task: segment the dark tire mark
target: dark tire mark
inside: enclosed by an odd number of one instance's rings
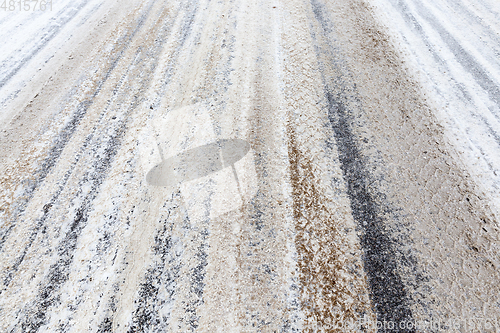
[[[13,205],[14,210],[13,217],[9,223],[9,227],[0,237],[0,252],[6,240],[21,214],[23,214],[27,205],[32,198],[36,190],[43,182],[52,169],[57,163],[61,154],[75,132],[84,116],[92,105],[95,98],[100,92],[102,88],[128,47],[133,38],[143,25],[152,7],[152,1],[147,8],[146,12],[138,19],[134,28],[131,32],[129,31],[117,42],[118,49],[110,60],[110,65],[103,77],[99,80],[95,89],[90,98],[80,103],[69,121],[57,136],[53,145],[48,154],[34,174],[31,180],[27,184],[21,199]]]
[[[88,172],[84,179],[92,184],[91,190],[85,197],[82,204],[78,209],[68,231],[63,239],[57,247],[56,252],[59,257],[56,263],[51,266],[48,273],[40,287],[40,291],[29,306],[33,309],[26,311],[25,316],[20,325],[23,332],[30,332],[37,331],[45,322],[47,313],[49,308],[60,301],[60,296],[57,294],[62,285],[68,280],[70,272],[69,271],[73,258],[79,236],[87,224],[89,214],[92,209],[92,202],[98,194],[98,189],[106,177],[109,168],[117,152],[120,145],[120,141],[126,131],[126,123],[124,120],[109,140],[103,158],[94,162],[93,166],[94,172]]]
[[[73,222],[69,231],[57,247],[57,253],[59,257],[56,264],[50,267],[48,275],[40,287],[38,294],[27,308],[32,310],[25,310],[25,315],[20,324],[22,331],[37,331],[45,322],[48,309],[59,302],[58,292],[69,276],[69,269],[73,259],[78,239],[82,231],[86,227],[89,214],[92,210],[92,204],[99,192],[99,188],[106,178],[110,166],[121,145],[121,141],[127,130],[127,124],[130,116],[142,102],[143,97],[141,93],[145,91],[151,82],[150,77],[156,67],[159,57],[167,36],[170,31],[170,26],[162,24],[160,31],[152,31],[158,38],[151,48],[146,50],[139,48],[132,66],[141,67],[140,76],[135,79],[139,82],[136,93],[120,95],[126,99],[131,99],[129,103],[130,107],[124,111],[124,118],[114,123],[114,128],[107,129],[108,137],[104,133],[104,137],[99,136],[98,127],[94,127],[95,142],[88,146],[97,147],[106,147],[104,151],[94,162],[80,183],[90,183],[91,190],[86,194]],[[133,32],[125,41],[130,42],[138,30],[142,27],[156,0],[152,0],[148,5]],[[187,26],[183,33],[182,44],[191,31],[193,11],[191,15],[186,17]],[[121,51],[115,62],[119,60],[125,50],[125,46]],[[101,327],[109,325],[106,318]],[[102,86],[103,82],[92,98],[96,96]],[[107,72],[106,78],[111,74]],[[117,103],[123,105],[127,103]]]
[[[375,199],[369,192],[369,174],[352,128],[355,123],[352,113],[343,101],[350,99],[349,94],[355,94],[356,88],[346,89],[347,84],[342,77],[327,79],[324,72],[325,65],[320,61],[328,110],[328,118],[335,137],[343,174],[347,184],[347,193],[350,200],[353,217],[360,231],[360,241],[364,252],[363,259],[370,289],[370,295],[379,321],[396,323],[413,322],[413,317],[410,308],[410,300],[407,294],[405,286],[398,273],[398,264],[395,254],[395,242],[384,228],[384,222],[380,215],[383,209],[378,206]],[[334,24],[322,14],[327,11],[318,0],[311,0],[314,15],[322,29],[323,38],[330,44],[328,34],[334,30]],[[329,45],[326,57],[332,62],[328,65],[338,66],[333,46]],[[321,59],[321,51],[317,46],[318,59]],[[415,332],[415,329],[406,329],[404,332]],[[395,332],[402,332],[398,327]]]
[[[40,231],[44,232],[43,229],[45,226],[47,220],[50,216],[50,211],[53,206],[56,202],[59,196],[62,192],[71,174],[71,171],[68,171],[64,176],[56,192],[49,201],[50,202],[43,207],[43,214],[40,218],[35,221],[35,225],[32,229],[30,234],[26,245],[20,255],[16,258],[14,262],[6,273],[3,283],[6,288],[14,277],[25,257],[38,235]],[[0,295],[3,293],[4,289],[0,291]]]
[[[98,328],[97,333],[101,333],[112,332],[112,319],[108,317],[106,317],[101,323]]]
[[[433,28],[441,37],[462,67],[472,76],[479,86],[487,92],[492,101],[494,101],[500,108],[500,88],[489,76],[486,70],[483,69],[481,65],[474,60],[474,57],[469,54],[460,44],[439,22],[433,14],[426,10],[420,2],[416,1],[414,3],[419,13]],[[407,7],[402,1],[395,1],[397,2],[392,4],[401,12],[407,23],[411,23],[408,20],[411,16]],[[417,29],[422,38],[426,39],[421,28]],[[491,113],[500,121],[500,116],[494,112]],[[410,21],[414,24],[416,20],[414,19]]]
[[[173,205],[169,209],[168,217],[163,222],[163,227],[155,236],[153,248],[154,255],[157,260],[153,267],[148,269],[145,275],[144,282],[140,284],[138,295],[139,297],[135,300],[136,308],[132,315],[132,322],[128,331],[129,333],[150,331],[155,332],[163,332],[167,330],[169,326],[170,313],[166,316],[162,316],[160,313],[161,308],[171,302],[175,302],[176,287],[176,283],[180,275],[182,253],[177,253],[174,249],[175,242],[172,238],[172,231],[174,222],[169,211],[180,208],[174,203],[168,203]],[[164,289],[165,297],[163,298],[159,296],[159,289]],[[179,193],[173,195],[173,199],[178,200],[180,195]]]
[[[341,168],[347,183],[347,192],[350,199],[354,219],[362,232],[360,239],[364,254],[363,260],[371,291],[371,297],[379,321],[398,323],[413,322],[409,299],[406,293],[404,284],[397,272],[398,267],[394,253],[393,242],[384,230],[383,221],[379,215],[380,209],[368,191],[368,179],[363,159],[350,128],[351,119],[347,110],[341,101],[341,96],[334,97],[327,85],[326,92],[328,103],[328,114],[330,122],[334,131],[340,156]],[[415,332],[415,330],[404,330],[404,332]]]
[[[10,68],[10,70],[4,74],[0,81],[0,89],[15,75],[19,72],[20,69],[42,50],[46,47],[46,46],[64,27],[68,23],[74,18],[87,3],[88,2],[82,2],[78,7],[74,8],[72,3],[68,5],[55,15],[55,17],[62,18],[53,25],[50,26],[43,29],[41,36],[34,46],[30,47],[30,52],[18,62],[16,66],[12,67],[8,64],[16,63],[16,56],[11,57],[2,62],[1,68]],[[66,14],[68,11],[70,14]]]
[[[103,154],[94,163],[81,182],[91,183],[91,190],[85,197],[70,227],[69,231],[57,247],[57,253],[59,257],[56,264],[51,265],[47,276],[40,287],[40,292],[28,306],[32,310],[26,310],[20,325],[22,331],[36,331],[45,323],[47,310],[59,301],[57,293],[62,285],[66,282],[69,276],[69,269],[73,259],[79,236],[87,223],[88,215],[92,208],[92,203],[99,191],[100,186],[106,177],[110,166],[121,145],[121,140],[127,129],[127,123],[130,115],[140,103],[140,98],[134,95],[129,109],[125,111],[124,120],[116,122],[116,127],[112,129],[109,137],[95,139],[101,142],[95,142],[93,146],[98,147],[106,147]],[[155,45],[155,54],[149,54],[142,53],[142,57],[135,58],[137,63],[145,62],[141,65],[146,67],[143,73],[152,73],[158,59],[157,55],[163,45]],[[138,22],[138,24],[130,37],[126,41],[130,41],[135,34],[144,23],[154,3],[152,0]],[[142,77],[138,78],[141,84],[139,91],[143,91],[150,81],[147,75],[142,73]],[[56,146],[55,150],[59,158],[61,147]],[[113,69],[124,50],[122,49],[119,56],[115,59]],[[103,80],[93,97],[97,95],[105,80]],[[55,166],[55,160],[50,160],[51,166]],[[111,74],[107,71],[106,78]],[[152,60],[152,64],[145,60]],[[16,331],[15,327],[12,332]],[[137,65],[134,61],[133,65]]]

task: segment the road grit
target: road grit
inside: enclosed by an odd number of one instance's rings
[[[472,320],[490,324],[499,316],[499,229],[488,200],[455,151],[420,88],[367,3],[360,1],[215,2],[195,1],[176,3],[153,0],[139,4],[104,3],[80,18],[70,39],[61,39],[45,67],[32,77],[6,77],[1,88],[16,92],[15,83],[26,85],[4,102],[1,143],[2,182],[0,236],[0,330],[8,332],[57,331],[125,332],[162,331],[285,331],[467,331]]]

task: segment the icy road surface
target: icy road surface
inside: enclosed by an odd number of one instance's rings
[[[52,9],[29,11],[0,8],[0,332],[494,332],[500,330],[500,4],[495,0],[409,0],[169,1],[53,0]]]

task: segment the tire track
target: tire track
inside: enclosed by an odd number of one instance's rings
[[[300,284],[300,303],[303,314],[302,331],[315,332],[319,331],[336,332],[350,331],[354,332],[375,331],[373,327],[365,326],[364,322],[375,322],[377,313],[370,299],[370,279],[363,267],[363,249],[352,210],[349,194],[349,184],[343,172],[340,142],[335,142],[335,135],[328,117],[328,106],[323,76],[327,75],[334,80],[339,78],[333,72],[326,74],[315,48],[319,45],[328,49],[328,45],[323,39],[323,28],[330,30],[328,26],[322,27],[317,17],[320,4],[309,1],[298,1],[285,15],[294,18],[286,22],[283,39],[285,52],[284,71],[285,101],[288,105],[287,134],[288,153],[293,203],[292,208],[296,232],[295,245],[297,252],[297,274]],[[328,61],[339,61],[329,57]],[[322,35],[315,33],[318,28]]]
[[[490,198],[490,205],[497,215],[499,211],[500,183],[499,173],[500,163],[497,152],[500,147],[497,138],[500,132],[499,105],[500,92],[499,69],[497,59],[499,54],[498,35],[500,27],[495,20],[494,10],[486,9],[488,1],[475,2],[463,1],[450,3],[446,1],[440,2],[386,1],[375,1],[378,6],[386,7],[388,14],[395,17],[394,22],[388,23],[390,31],[397,34],[395,40],[402,44],[403,50],[411,61],[427,90],[428,96],[436,106],[436,113],[465,165],[467,165],[476,182]]]
[[[171,310],[166,312],[162,309],[172,306],[175,301],[176,291],[176,283],[180,276],[180,270],[183,265],[182,260],[183,253],[179,253],[175,248],[181,246],[180,241],[173,236],[174,223],[176,222],[171,213],[171,212],[179,209],[180,194],[177,193],[172,195],[171,202],[167,202],[168,207],[168,215],[162,223],[163,227],[158,232],[155,236],[153,248],[156,259],[153,263],[152,267],[147,269],[143,281],[140,285],[137,298],[135,301],[137,305],[132,315],[132,322],[128,332],[144,332],[148,330],[160,332],[164,332],[169,329],[171,322],[170,318],[171,314]],[[112,319],[107,317],[101,325],[105,325],[108,322],[112,323]],[[183,218],[187,218],[186,212]]]
[[[469,54],[460,44],[439,22],[426,8],[416,0],[415,5],[420,15],[433,27],[453,53],[458,62],[459,62],[468,73],[472,75],[479,86],[485,90],[493,101],[500,107],[500,89],[493,79],[491,78],[480,64],[474,60],[474,57]],[[407,11],[404,5],[398,3],[397,7],[402,11]],[[498,120],[500,120],[500,116],[497,112],[492,112]]]
[[[414,322],[410,308],[410,300],[405,290],[405,286],[399,274],[397,260],[394,254],[396,250],[391,235],[384,230],[384,224],[381,217],[381,207],[368,191],[370,183],[364,162],[364,158],[360,152],[359,145],[351,127],[355,121],[349,109],[343,101],[355,99],[357,92],[355,87],[346,88],[350,84],[341,76],[336,77],[326,70],[332,66],[341,68],[343,61],[338,59],[341,55],[336,52],[329,40],[329,35],[335,28],[333,23],[323,14],[328,12],[325,6],[317,0],[311,0],[314,15],[321,28],[323,42],[319,42],[318,38],[314,38],[318,44],[315,49],[323,74],[325,97],[327,101],[328,118],[335,137],[337,148],[339,150],[341,167],[347,184],[347,193],[349,197],[354,219],[361,232],[361,244],[364,251],[363,259],[364,267],[368,277],[372,301],[374,305],[378,321],[383,322]],[[333,73],[339,74],[346,70],[334,69]],[[323,64],[321,59],[326,59],[330,64]],[[405,330],[405,332],[415,332],[415,330]]]
[[[363,258],[365,270],[368,276],[371,292],[372,301],[375,307],[379,322],[414,322],[410,306],[410,301],[404,284],[398,272],[398,264],[394,255],[394,242],[384,229],[382,220],[380,216],[380,208],[367,190],[369,184],[362,158],[349,125],[352,119],[342,102],[343,96],[334,96],[327,83],[326,87],[330,122],[334,131],[340,153],[342,168],[348,184],[348,193],[354,218],[362,232],[361,241],[364,252]],[[414,328],[403,332],[415,332]]]
[[[96,79],[97,83],[95,89],[90,93],[90,97],[79,103],[71,118],[58,134],[52,147],[49,151],[46,158],[42,161],[40,166],[34,173],[34,179],[30,181],[22,196],[22,199],[14,204],[13,216],[10,220],[9,226],[0,237],[0,251],[2,251],[3,246],[11,231],[16,225],[17,221],[24,211],[35,192],[43,183],[48,174],[52,171],[67,144],[75,133],[80,123],[93,103],[94,100],[100,92],[129,46],[134,37],[144,24],[154,2],[151,2],[146,11],[135,23],[135,26],[119,39],[115,46],[119,45],[113,52],[108,62],[109,66],[106,70],[100,73],[100,77]]]
[[[172,235],[164,228],[159,230],[154,237],[152,246],[153,252],[152,263],[141,276],[137,294],[134,299],[133,309],[130,323],[116,322],[115,313],[121,305],[119,300],[114,309],[111,309],[101,322],[100,327],[119,327],[124,324],[129,326],[128,332],[144,331],[149,328],[154,331],[162,331],[168,329],[172,323],[171,310],[166,316],[163,310],[166,307],[172,308],[176,301],[181,268],[187,265],[185,249],[180,253],[171,247],[171,242],[176,242],[176,248],[186,246],[180,239],[172,240]],[[161,107],[161,99],[166,90],[172,83],[172,78],[179,62],[179,58],[186,42],[193,32],[199,5],[197,1],[192,1],[177,9],[174,19],[181,15],[183,16],[179,30],[174,33],[168,25],[160,25],[152,31],[155,36],[155,49],[161,50],[165,44],[176,41],[176,46],[169,55],[169,63],[165,65],[166,69],[161,76],[162,85],[158,88],[158,95],[150,107],[154,111]],[[199,258],[199,265],[190,271],[192,276],[191,293],[201,303],[203,291],[204,266],[206,265],[206,256],[202,240],[200,251],[194,254]],[[194,330],[197,326],[196,311],[198,304],[191,303],[184,311],[191,314],[191,319],[187,326]],[[151,50],[146,52],[150,58],[158,60],[161,54]],[[174,206],[168,209],[174,212],[184,209],[180,205],[178,197]],[[116,299],[121,288],[117,287],[110,299]],[[165,221],[166,225],[174,223],[173,221]]]
[[[141,102],[140,98],[141,94],[129,96],[125,94],[126,98],[131,98],[131,103],[117,102],[119,104],[132,105],[126,111],[122,118],[114,123],[115,128],[106,130],[101,133],[111,133],[110,138],[101,138],[95,134],[99,133],[99,127],[94,128],[94,138],[89,147],[106,147],[98,159],[92,162],[92,168],[86,172],[81,182],[81,187],[85,183],[90,183],[91,190],[85,195],[68,232],[57,247],[59,258],[56,263],[51,266],[44,284],[40,286],[40,293],[35,297],[35,301],[31,302],[33,310],[27,310],[28,314],[20,324],[23,331],[37,331],[44,323],[47,310],[58,298],[57,293],[61,285],[67,281],[69,267],[72,262],[77,242],[80,235],[87,223],[88,215],[92,208],[92,202],[95,198],[113,160],[119,149],[121,140],[126,131],[128,119]],[[150,81],[147,75],[153,73],[158,59],[158,54],[162,48],[162,44],[156,44],[150,52],[139,49],[135,61],[129,66],[133,68],[138,67],[143,68],[138,79],[140,83],[136,88],[138,92],[144,91]],[[145,21],[154,3],[152,1],[140,19],[138,25],[130,37],[129,42]],[[92,97],[97,95],[105,82],[101,81],[99,88]],[[113,69],[119,58],[114,63]],[[110,70],[107,74],[108,78]]]
[[[332,62],[326,54],[321,58],[325,67],[337,68],[345,65],[349,69],[343,78],[348,85],[339,87],[336,71],[325,76],[336,80],[329,88],[333,90],[333,101],[338,103],[337,97],[352,116],[347,122],[355,138],[366,178],[365,189],[377,204],[383,232],[389,235],[397,270],[407,296],[407,305],[411,312],[414,329],[434,332],[449,330],[449,322],[482,315],[481,308],[491,314],[496,310],[490,299],[496,291],[495,281],[498,275],[487,262],[492,262],[496,252],[490,247],[499,236],[491,231],[481,231],[481,225],[492,225],[493,221],[483,198],[475,194],[477,189],[470,180],[467,170],[463,168],[435,115],[425,98],[425,89],[411,75],[411,71],[398,52],[397,45],[389,38],[380,21],[373,21],[373,8],[365,1],[353,1],[345,5],[328,3],[326,12],[337,18],[348,17],[332,39],[342,54],[344,44],[352,57]],[[486,287],[475,286],[466,270],[474,276]],[[481,290],[486,293],[472,299],[463,296]],[[491,253],[481,250],[483,246],[491,249]],[[427,53],[427,60],[433,57]],[[358,92],[352,97],[352,91]]]
[[[37,331],[46,322],[46,313],[51,306],[58,301],[57,293],[61,287],[68,279],[70,266],[73,260],[74,254],[79,236],[87,224],[88,214],[92,207],[91,203],[96,196],[99,188],[105,177],[119,146],[119,142],[125,132],[126,127],[126,123],[122,122],[108,141],[108,144],[105,150],[104,158],[93,163],[92,168],[94,172],[88,172],[84,179],[92,184],[90,192],[83,198],[83,203],[77,210],[69,230],[56,248],[58,256],[56,263],[52,264],[46,277],[43,283],[40,287],[38,295],[34,299],[28,307],[32,310],[25,310],[26,316],[21,320],[20,327],[23,332],[30,331],[28,332]],[[11,332],[16,332],[16,329],[12,329]]]
[[[60,19],[58,20],[48,27],[43,29],[40,37],[36,36],[32,39],[32,45],[30,45],[28,54],[20,59],[16,53],[2,62],[0,68],[10,69],[3,73],[0,73],[0,89],[6,84],[32,59],[42,50],[43,50],[50,41],[55,38],[60,31],[86,6],[88,2],[81,2],[76,8],[72,2],[55,15]],[[16,64],[13,67],[12,64]],[[26,42],[30,43],[31,41]]]

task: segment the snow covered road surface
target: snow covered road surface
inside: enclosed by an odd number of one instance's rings
[[[474,322],[493,332],[500,313],[498,206],[498,148],[496,116],[498,109],[497,8],[486,0],[474,5],[465,2],[359,1],[196,1],[127,3],[95,0],[55,3],[52,13],[1,13],[2,39],[0,90],[1,114],[0,271],[0,330],[8,332],[279,331],[438,331],[468,331]],[[467,20],[453,27],[453,16],[468,15],[473,29],[467,31]],[[446,6],[454,7],[448,16],[441,14]],[[473,34],[480,35],[486,42],[478,42]]]
[[[372,2],[379,8],[378,12],[382,20],[388,24],[397,42],[406,53],[413,68],[418,72],[423,85],[435,104],[436,114],[451,141],[456,147],[468,169],[472,173],[491,199],[493,208],[498,215],[500,211],[500,38],[500,4],[496,1],[379,1]]]

